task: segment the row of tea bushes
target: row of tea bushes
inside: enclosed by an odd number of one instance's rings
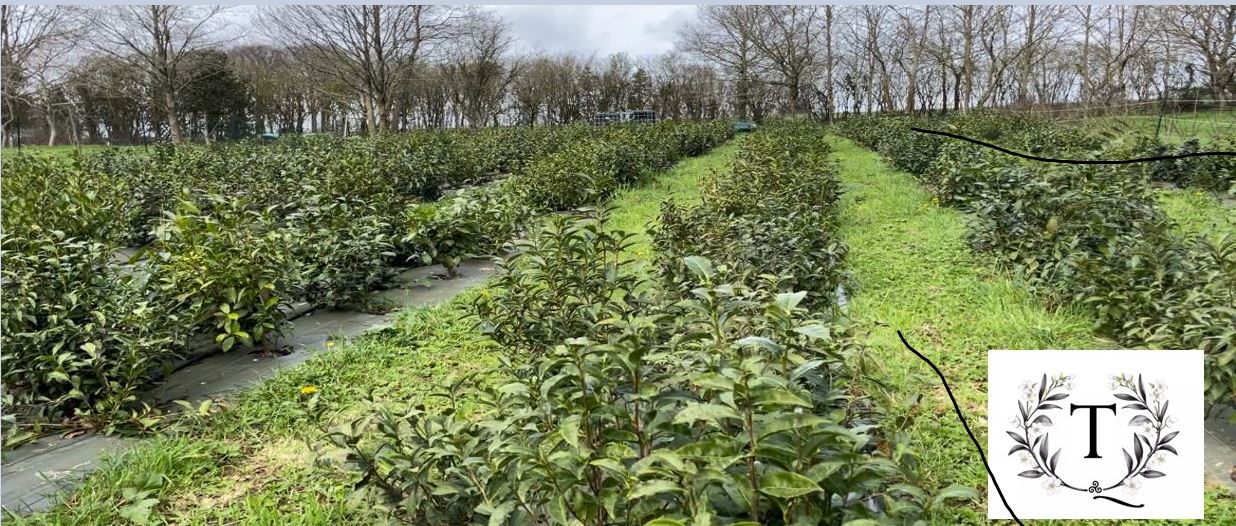
[[[1159,182],[1169,183],[1181,188],[1196,188],[1236,197],[1236,156],[1202,156],[1156,162],[1149,165],[1152,179]],[[1179,145],[1159,143],[1149,136],[1138,136],[1131,139],[1133,144],[1131,155],[1139,158],[1161,156],[1181,155],[1202,152],[1236,152],[1236,136],[1205,142],[1193,138]]]
[[[973,497],[969,491],[955,486],[932,495],[902,480],[915,480],[913,457],[898,446],[890,457],[877,452],[874,428],[851,413],[857,405],[847,393],[854,374],[846,365],[856,346],[829,314],[807,308],[830,303],[832,290],[795,290],[791,283],[819,288],[801,276],[761,277],[782,270],[740,259],[718,262],[688,252],[692,247],[658,233],[658,246],[672,249],[657,260],[673,266],[658,279],[639,271],[627,251],[631,236],[611,228],[604,210],[557,216],[516,244],[514,254],[504,261],[492,287],[477,297],[474,307],[480,326],[504,351],[497,379],[448,387],[449,408],[480,406],[469,413],[386,406],[328,432],[329,441],[347,452],[345,465],[359,472],[360,487],[402,522],[421,524],[857,524],[912,523],[953,497]],[[752,219],[782,205],[802,213],[802,229],[810,207],[829,217],[835,202],[835,176],[816,127],[768,127],[746,141],[736,169],[711,181],[708,202],[689,214],[713,213],[723,222],[725,206]],[[744,206],[739,197],[742,176],[771,178],[783,172],[786,182],[766,180],[748,183],[769,192],[768,201]],[[745,251],[741,228],[724,228],[712,239]],[[791,197],[813,182],[827,185],[817,203]],[[770,250],[787,253],[796,247],[788,236]],[[834,274],[838,261],[824,260],[816,272]],[[811,228],[831,229],[827,219]]]
[[[209,195],[180,200],[153,228],[154,240],[128,265],[122,264],[117,244],[72,237],[63,231],[32,228],[24,235],[3,234],[2,275],[3,384],[6,410],[6,445],[10,445],[30,427],[71,417],[86,425],[114,425],[138,418],[137,395],[150,383],[152,372],[186,350],[191,336],[210,333],[221,348],[263,345],[283,328],[289,305],[297,298],[326,306],[352,301],[388,278],[395,258],[392,239],[397,227],[373,206],[355,199],[325,199],[285,216],[273,207],[259,208],[242,198]],[[7,427],[19,423],[21,431]]]
[[[537,158],[524,167],[511,181],[512,189],[522,195],[531,205],[548,210],[565,210],[594,202],[624,185],[635,183],[645,172],[667,168],[683,157],[698,155],[732,137],[732,128],[723,122],[671,126],[664,123],[640,128],[613,127],[591,140],[578,141],[554,153]]]
[[[6,197],[3,268],[4,395],[7,409],[25,425],[75,416],[94,424],[123,422],[139,415],[131,411],[141,388],[149,384],[151,371],[184,351],[190,335],[210,333],[221,348],[264,346],[286,325],[287,306],[299,299],[325,306],[352,303],[388,279],[393,265],[421,255],[452,268],[463,256],[496,252],[534,216],[555,206],[529,199],[520,181],[542,176],[518,153],[532,147],[543,157],[582,141],[625,140],[647,152],[667,143],[672,159],[729,137],[724,124],[659,124],[653,126],[606,129],[573,127],[549,132],[484,131],[473,135],[487,137],[510,133],[525,139],[523,146],[496,139],[491,171],[515,170],[518,174],[499,185],[466,190],[439,203],[421,204],[432,193],[392,172],[371,172],[354,164],[386,162],[381,154],[329,158],[356,169],[356,176],[348,179],[343,168],[316,161],[290,177],[315,180],[295,194],[275,177],[265,179],[281,197],[249,192],[222,195],[199,188],[231,189],[239,180],[222,174],[226,155],[206,148],[185,148],[166,157],[177,169],[157,168],[165,173],[198,169],[203,180],[194,191],[176,190],[150,228],[150,241],[128,265],[117,264],[117,253],[125,234],[107,211],[131,210],[118,190],[138,183],[117,173],[84,169],[96,160],[76,158],[68,163],[25,158],[27,170],[12,187],[30,191],[25,197]],[[430,140],[421,138],[380,137],[357,142],[310,138],[285,143],[270,152],[256,153],[267,145],[218,146],[219,151],[248,152],[233,159],[236,171],[250,172],[256,164],[276,169],[266,156],[316,158],[290,149],[294,143],[318,153],[323,148],[376,148],[379,142]],[[31,195],[51,196],[48,225],[41,223]],[[630,161],[615,148],[609,166]],[[591,179],[574,176],[569,184],[588,188]],[[122,222],[129,225],[145,222],[136,211]],[[11,216],[7,207],[10,202],[26,207]],[[608,189],[587,189],[589,195],[602,196]],[[628,166],[659,169],[664,163]],[[48,176],[40,184],[32,173]]]
[[[286,137],[275,143],[247,141],[200,146],[159,145],[148,148],[119,148],[60,157],[44,155],[6,154],[3,185],[4,229],[8,235],[20,235],[29,227],[63,231],[74,237],[136,246],[151,241],[151,228],[187,194],[196,199],[212,194],[240,198],[258,208],[275,207],[282,215],[299,211],[302,200],[357,199],[397,211],[411,201],[437,198],[444,189],[468,186],[521,169],[528,161],[588,137],[600,136],[605,130],[582,126],[543,128],[498,128],[475,131],[428,131],[386,136],[339,138],[331,136]],[[87,196],[59,196],[62,186]]]
[[[755,276],[774,275],[782,277],[778,287],[811,293],[806,304],[814,308],[835,306],[836,292],[843,282],[842,261],[848,248],[836,235],[836,219],[840,185],[835,164],[830,159],[825,129],[809,122],[790,122],[775,124],[744,141],[730,169],[709,175],[702,182],[702,203],[689,207],[666,203],[653,237],[666,281],[691,288],[690,271],[683,262],[686,255],[703,255],[729,271]]]
[[[950,142],[933,151],[936,160],[916,175],[946,203],[974,212],[975,219],[969,234],[974,249],[995,256],[1003,265],[1018,272],[1041,297],[1054,304],[1079,305],[1093,314],[1097,329],[1125,345],[1204,349],[1208,355],[1206,399],[1213,404],[1236,404],[1236,239],[1180,234],[1156,204],[1149,180],[1154,164],[1110,165],[1049,164],[1026,161],[963,142]],[[1140,149],[1130,143],[1094,144],[1052,124],[986,114],[931,124],[953,127],[968,136],[982,129],[997,130],[986,137],[989,141],[1018,151],[1035,147],[1058,157],[1121,159],[1141,156]],[[880,149],[883,141],[874,141],[868,126],[880,128],[882,134],[914,134],[904,125],[889,126],[874,119],[855,119],[837,130],[893,159],[900,153]]]
[[[406,218],[408,233],[402,240],[426,263],[442,263],[450,272],[466,256],[480,254],[494,254],[505,243],[513,239],[532,216],[594,204],[623,186],[635,184],[647,173],[668,168],[683,157],[698,155],[732,137],[732,128],[726,122],[704,123],[662,123],[629,127],[608,127],[592,138],[583,139],[530,161],[499,185],[476,189],[453,197],[409,208]]]

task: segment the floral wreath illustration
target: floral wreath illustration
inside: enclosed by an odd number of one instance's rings
[[[1178,456],[1177,450],[1169,443],[1180,433],[1169,428],[1176,421],[1168,413],[1169,400],[1163,396],[1166,384],[1151,382],[1149,394],[1140,374],[1136,378],[1123,374],[1110,377],[1114,398],[1127,403],[1121,409],[1136,411],[1127,425],[1141,428],[1141,432],[1133,431],[1132,450],[1122,449],[1127,471],[1123,478],[1111,485],[1103,486],[1096,479],[1088,486],[1070,484],[1057,475],[1056,470],[1062,448],[1052,451],[1049,445],[1049,433],[1041,428],[1054,425],[1047,412],[1063,408],[1053,403],[1066,399],[1074,377],[1061,374],[1050,378],[1045,374],[1038,383],[1028,382],[1022,383],[1023,397],[1018,400],[1020,418],[1012,418],[1009,424],[1015,424],[1020,432],[1006,431],[1016,443],[1009,451],[1009,455],[1023,453],[1023,462],[1033,461],[1035,467],[1021,472],[1019,476],[1027,478],[1049,477],[1043,486],[1051,492],[1061,487],[1081,492],[1096,494],[1122,487],[1131,492],[1136,492],[1141,483],[1134,478],[1156,479],[1167,475],[1150,467],[1162,462],[1167,452]]]

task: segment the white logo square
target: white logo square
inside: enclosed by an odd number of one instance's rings
[[[1198,350],[991,350],[988,356],[988,461],[1007,502],[1019,519],[1202,519],[1204,511],[1203,394],[1203,354]],[[995,485],[988,479],[988,519],[1011,519]]]

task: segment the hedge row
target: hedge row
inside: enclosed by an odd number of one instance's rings
[[[1169,183],[1181,188],[1191,187],[1236,197],[1236,157],[1228,156],[1202,156],[1152,163],[1150,170],[1152,179],[1159,182]],[[1164,144],[1146,136],[1137,136],[1132,141],[1132,155],[1139,157],[1150,157],[1168,155],[1178,155],[1202,152],[1236,152],[1236,136],[1204,143],[1197,139],[1191,139],[1179,145]]]
[[[182,199],[205,200],[204,196],[217,195],[237,198],[256,208],[272,207],[283,216],[322,200],[359,200],[394,211],[392,221],[410,201],[436,199],[444,189],[463,187],[521,169],[529,160],[606,131],[584,125],[547,128],[495,128],[476,131],[428,131],[370,137],[292,136],[273,143],[246,141],[200,146],[159,145],[148,148],[119,148],[59,157],[44,155],[6,154],[3,185],[4,229],[9,235],[22,235],[28,226],[64,231],[71,237],[138,246],[152,240],[151,228]],[[56,195],[65,186],[94,196],[89,205]]]
[[[450,272],[466,256],[474,254],[492,254],[518,234],[531,216],[594,204],[622,186],[634,184],[646,173],[667,168],[683,157],[698,155],[732,137],[732,130],[728,123],[718,121],[709,123],[660,123],[648,126],[607,128],[595,137],[580,140],[530,161],[500,185],[472,190],[437,202],[411,207],[408,212],[409,231],[403,242],[412,243],[423,261],[442,263]]]
[[[837,204],[840,194],[840,185],[823,128],[810,123],[793,121],[771,125],[767,133],[754,134],[745,141],[729,170],[714,173],[702,180],[702,204],[690,207],[666,203],[653,237],[666,281],[691,288],[690,272],[683,263],[685,255],[703,255],[732,273],[781,276],[778,288],[810,292],[807,304],[814,308],[834,306],[843,278],[841,266],[847,247],[836,235]]]
[[[1164,168],[1155,164],[1091,165],[1034,163],[958,141],[943,143],[936,141],[911,155],[900,148],[920,139],[902,122],[865,117],[840,124],[838,131],[887,156],[896,166],[913,171],[944,202],[975,213],[969,235],[972,246],[1022,275],[1033,289],[1052,304],[1080,305],[1094,315],[1097,330],[1125,345],[1204,349],[1207,355],[1206,397],[1210,403],[1236,404],[1236,268],[1236,239],[1181,234],[1157,206],[1151,183],[1151,175]],[[1011,149],[1045,152],[1057,157],[1118,159],[1144,156],[1145,150],[1135,141],[1109,143],[1048,122],[1015,119],[988,112],[928,123],[935,128],[949,127]],[[1213,163],[1176,164],[1189,170],[1177,180],[1213,181],[1232,177],[1232,171]],[[935,159],[925,165],[907,158]]]
[[[449,386],[450,408],[465,394],[482,406],[472,414],[389,407],[341,426],[328,434],[334,445],[347,451],[346,464],[359,473],[360,485],[402,522],[421,524],[851,524],[910,524],[950,498],[973,495],[957,486],[932,495],[910,484],[893,484],[893,480],[914,480],[912,457],[896,446],[892,455],[878,453],[870,424],[855,415],[846,384],[853,375],[845,365],[854,344],[830,315],[805,307],[830,304],[832,289],[794,275],[772,280],[758,275],[783,270],[742,257],[714,261],[690,252],[704,245],[676,236],[683,226],[662,226],[657,235],[662,280],[640,272],[626,251],[631,237],[610,227],[605,211],[589,211],[580,216],[557,216],[519,242],[491,287],[478,297],[474,307],[482,329],[505,350],[497,381]],[[735,225],[707,230],[712,240],[738,251],[753,250],[751,234],[764,227],[779,206],[794,209],[795,227],[772,226],[780,237],[767,251],[782,260],[799,260],[820,246],[792,242],[808,228],[829,230],[837,183],[818,127],[770,126],[747,140],[733,169],[709,179],[705,205],[681,212]],[[794,193],[813,183],[826,184],[811,203]],[[839,260],[823,260],[813,271],[835,275]],[[766,193],[745,196],[759,202],[743,203],[742,192],[758,189]]]
[[[325,306],[353,302],[388,279],[394,265],[419,257],[452,265],[465,255],[492,253],[517,233],[532,215],[558,207],[554,192],[534,194],[526,188],[556,177],[563,180],[561,195],[601,195],[611,190],[580,174],[625,165],[615,183],[633,181],[636,170],[658,167],[729,137],[726,124],[659,124],[651,126],[596,129],[571,127],[556,131],[490,131],[466,134],[450,132],[437,139],[421,134],[350,141],[314,137],[272,145],[245,144],[159,150],[144,159],[136,154],[110,153],[58,161],[24,157],[12,184],[6,163],[3,268],[4,397],[8,413],[19,417],[22,429],[4,433],[8,444],[29,437],[26,425],[73,416],[112,424],[139,417],[133,409],[153,370],[183,352],[191,335],[209,333],[223,350],[266,345],[285,325],[286,306],[298,299]],[[421,199],[434,195],[444,178],[429,186],[425,174],[454,164],[474,167],[467,176],[451,176],[455,182],[473,181],[480,173],[513,170],[517,174],[499,185],[473,189],[425,206]],[[544,161],[523,158],[531,150],[541,158],[599,141],[624,141],[636,154],[618,149],[575,172],[547,169]],[[471,161],[446,156],[424,169],[417,160],[438,150],[406,150],[407,142],[450,143],[460,139],[505,138],[479,156],[464,148]],[[148,243],[130,265],[117,264],[120,244],[133,239],[126,228],[143,223],[150,206],[161,215],[149,225]],[[166,195],[142,185],[150,179],[167,182],[172,175],[197,187]],[[115,189],[143,188],[160,197],[129,199]],[[135,162],[151,171],[125,175],[116,167]],[[39,216],[34,204],[41,201],[47,212]],[[654,161],[641,164],[644,156],[659,155]]]

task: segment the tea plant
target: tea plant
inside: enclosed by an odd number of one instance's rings
[[[618,172],[617,159],[614,147],[600,140],[589,140],[572,145],[560,151],[531,161],[511,183],[519,185],[519,192],[526,198],[529,205],[546,210],[563,210],[578,207],[595,201],[616,189]]]
[[[702,148],[714,146],[733,135],[724,122],[709,123],[659,124],[652,126],[618,127],[607,129],[596,139],[578,141],[560,150],[532,160],[510,181],[510,185],[532,207],[544,210],[564,210],[588,205],[610,194],[621,185],[635,182],[647,171],[665,168],[689,152],[700,152]],[[688,141],[679,137],[692,137]]]
[[[202,199],[212,206],[205,211],[185,198],[176,212],[170,213],[156,231],[157,240],[148,250],[151,257],[151,272],[160,293],[187,314],[193,326],[213,329],[216,335],[215,340],[225,352],[238,343],[249,347],[267,344],[267,336],[277,333],[281,329],[286,313],[280,308],[291,302],[290,285],[294,279],[293,264],[286,234],[275,226],[270,209],[254,209],[240,199],[208,195]]]
[[[634,182],[642,172],[663,167],[681,157],[680,146],[697,153],[731,136],[726,123],[662,123],[648,126],[601,128],[574,126],[413,133],[342,139],[328,136],[285,137],[273,144],[245,141],[208,145],[158,145],[145,149],[114,149],[62,158],[6,154],[3,187],[4,284],[5,394],[16,417],[5,420],[6,438],[25,436],[44,418],[80,415],[88,420],[141,419],[123,412],[136,404],[135,393],[152,382],[152,373],[183,348],[188,336],[200,332],[212,333],[220,348],[267,345],[283,327],[287,304],[300,299],[318,305],[365,304],[366,293],[383,285],[393,268],[411,258],[445,264],[452,274],[463,257],[498,253],[532,221],[533,214],[558,206],[591,204],[619,184]],[[446,190],[478,184],[513,171],[521,174],[502,184],[462,192],[434,203]],[[576,171],[598,173],[621,166],[619,178],[608,182],[573,177]],[[599,156],[580,160],[556,153],[587,143]],[[147,244],[130,263],[116,256],[119,246]],[[548,171],[544,184],[531,184],[533,163]]]
[[[532,211],[517,195],[503,187],[495,186],[462,191],[457,195],[431,203],[412,205],[406,212],[407,233],[401,241],[413,255],[424,263],[441,263],[450,277],[456,276],[458,266],[464,258],[499,254],[504,244],[513,239],[530,219]]]
[[[390,241],[393,228],[373,205],[354,199],[343,198],[331,200],[307,188],[308,197],[299,204],[299,210],[288,217],[283,230],[289,243],[295,281],[291,288],[298,297],[315,304],[333,306],[357,301],[365,294],[388,280],[394,274],[389,264],[395,255],[394,244]]]
[[[68,159],[20,154],[11,157],[6,152],[4,162],[4,176],[0,183],[0,196],[3,206],[3,230],[8,236],[39,235],[48,232],[56,231],[74,239],[102,242],[120,242],[131,238],[131,230],[142,227],[142,213],[128,197],[132,189],[125,179],[79,167],[80,153]]]
[[[769,274],[782,276],[780,287],[811,292],[812,306],[829,305],[842,280],[841,263],[847,248],[834,234],[836,206],[840,191],[835,168],[828,159],[828,150],[821,128],[800,123],[771,126],[745,141],[730,170],[714,174],[702,181],[703,199],[699,206],[688,208],[666,204],[653,234],[660,269],[667,282],[680,284],[684,291],[693,287],[684,258],[690,255],[702,255],[739,272],[754,276]]]
[[[135,400],[151,371],[180,349],[185,333],[178,326],[184,321],[158,299],[146,296],[141,280],[130,271],[113,265],[114,249],[104,244],[68,237],[64,232],[36,232],[34,236],[4,238],[3,271],[3,380],[7,414],[20,416],[20,424],[81,414],[100,420],[129,418],[125,411]],[[6,443],[14,437],[6,432]]]
[[[1236,158],[1221,156],[1205,156],[1154,162],[1147,166],[1153,180],[1170,183],[1182,188],[1189,187],[1197,188],[1222,194],[1231,193],[1236,186]],[[1131,140],[1132,144],[1128,157],[1143,157],[1181,155],[1206,151],[1236,151],[1236,139],[1219,140],[1203,145],[1199,139],[1188,140],[1177,146],[1160,143],[1147,136],[1136,136]]]
[[[645,299],[630,294],[636,287],[634,275],[625,271],[633,262],[623,253],[630,245],[630,236],[608,229],[605,211],[585,210],[582,217],[554,216],[525,239],[513,242],[511,256],[499,263],[499,272],[488,289],[477,298],[473,308],[481,319],[480,330],[504,346],[522,354],[537,353],[565,339],[585,334],[601,322],[629,309]]]
[[[905,477],[913,468],[872,452],[873,427],[855,425],[846,418],[847,357],[852,345],[802,308],[806,292],[779,293],[715,280],[726,273],[704,258],[690,257],[691,280],[700,283],[684,301],[658,291],[656,283],[635,276],[631,262],[616,257],[628,235],[605,230],[603,213],[572,221],[561,219],[526,243],[520,256],[502,269],[497,293],[481,301],[477,314],[492,328],[511,324],[520,308],[532,315],[548,311],[554,327],[517,341],[517,354],[504,359],[505,381],[476,387],[483,410],[465,415],[452,408],[435,415],[416,405],[405,410],[383,409],[334,429],[328,436],[333,445],[348,452],[344,464],[362,474],[360,485],[400,520],[424,524],[513,523],[659,524],[756,522],[761,523],[835,523],[864,519],[907,524],[952,496],[970,495],[956,487],[932,497],[912,484],[893,485],[889,479]],[[582,278],[563,295],[587,294],[603,305],[563,310],[523,299],[524,290],[542,298],[562,276],[549,270],[570,261]],[[467,388],[455,385],[448,394],[454,402]],[[513,302],[509,309],[495,309],[493,303]]]

